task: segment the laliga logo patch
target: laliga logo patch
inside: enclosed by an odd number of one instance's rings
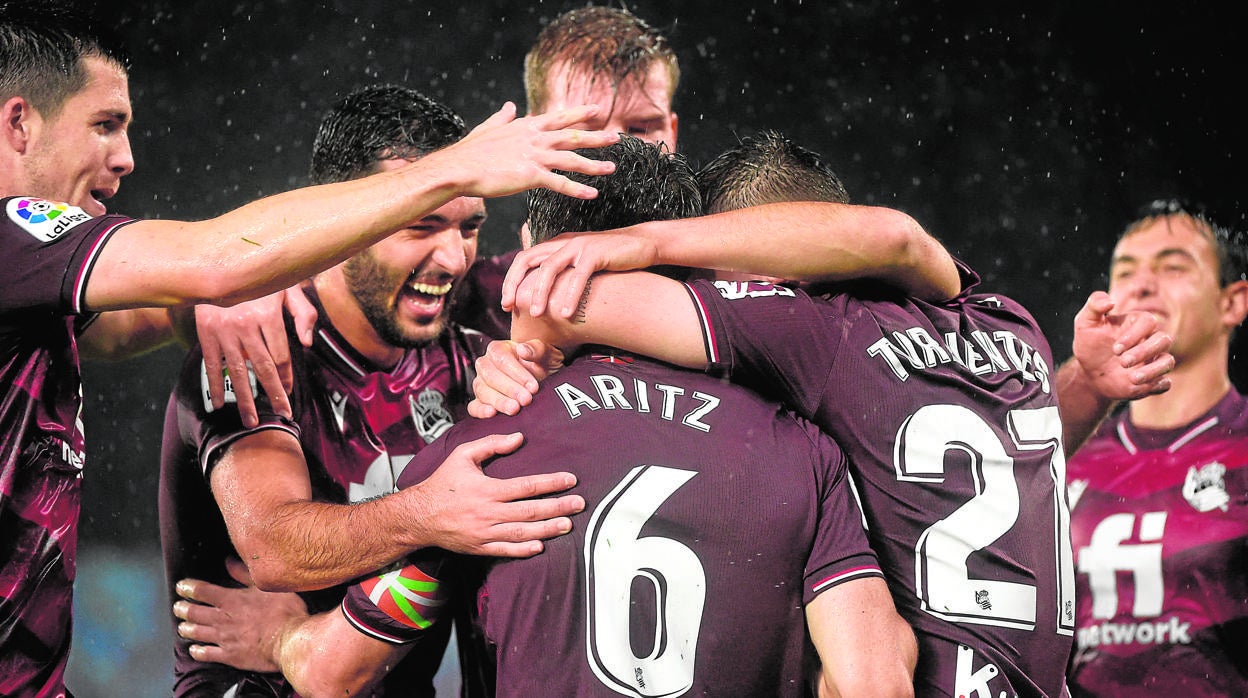
[[[210,413],[214,411],[209,388],[208,374],[204,363],[201,359],[201,391],[205,412]],[[237,403],[237,398],[232,379],[228,369],[223,367],[222,371],[224,380],[224,404]],[[249,361],[247,363],[247,377],[252,396],[258,396],[256,377]]]
[[[15,198],[8,202],[6,208],[9,219],[42,243],[52,242],[79,224],[89,221],[92,217],[80,208],[63,203],[34,198]]]

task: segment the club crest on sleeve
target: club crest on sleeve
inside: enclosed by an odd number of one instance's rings
[[[42,243],[49,243],[58,239],[66,232],[80,224],[91,220],[92,216],[78,207],[63,203],[28,197],[19,197],[8,200],[6,207],[6,212],[10,220]]]
[[[205,363],[201,360],[201,393],[205,412],[210,413],[214,411],[209,388],[208,376]],[[224,404],[237,403],[237,397],[234,387],[233,380],[228,368],[222,367],[224,383]],[[257,396],[257,379],[249,362],[247,368],[247,379],[253,396]]]

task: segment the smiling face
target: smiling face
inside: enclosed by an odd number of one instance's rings
[[[591,122],[575,125],[579,128],[625,133],[654,144],[665,143],[669,151],[676,152],[677,118],[671,107],[673,87],[669,68],[662,62],[655,59],[643,73],[627,78],[617,86],[613,85],[610,77],[576,69],[566,60],[553,65],[547,77],[544,111],[551,112],[585,104],[597,104],[600,108],[598,116]]]
[[[1207,230],[1187,215],[1169,215],[1156,218],[1124,236],[1115,248],[1111,268],[1109,291],[1118,311],[1143,310],[1151,313],[1159,319],[1162,329],[1175,339],[1171,351],[1179,364],[1226,343],[1236,322],[1229,313],[1226,295],[1219,284],[1219,269],[1213,242]]]
[[[393,347],[408,348],[434,341],[444,329],[449,310],[450,294],[455,283],[460,281],[475,258],[479,231],[486,217],[483,199],[460,196],[345,262],[341,267],[346,286],[369,324],[382,342]],[[387,160],[379,164],[380,171],[406,166],[407,160]]]
[[[60,109],[48,118],[33,114],[30,123],[30,137],[22,163],[22,175],[14,185],[18,190],[9,193],[31,195],[76,205],[95,217],[107,213],[103,201],[118,192],[121,178],[133,171],[134,165],[128,135],[131,112],[126,73],[118,64],[102,58],[90,57],[83,60],[89,78],[84,88],[68,98]]]

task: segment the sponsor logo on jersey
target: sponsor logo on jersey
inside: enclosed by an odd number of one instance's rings
[[[348,400],[346,395],[336,390],[330,394],[330,405],[333,417],[340,433],[345,433],[345,413]]]
[[[1149,645],[1176,644],[1190,644],[1192,640],[1190,634],[1191,622],[1181,621],[1176,615],[1166,620],[1121,623],[1105,622],[1079,628],[1077,637],[1078,647],[1084,649],[1106,645],[1128,645],[1132,644]]]
[[[201,391],[204,408],[207,413],[212,413],[214,409],[211,399],[206,364],[201,360]],[[222,367],[224,387],[224,404],[237,403],[237,398],[232,377],[228,368]],[[257,379],[249,361],[247,367],[247,379],[253,397],[258,395],[257,386]]]
[[[954,695],[960,698],[995,698],[1007,696],[1005,690],[994,692],[992,685],[993,679],[1001,675],[1000,669],[990,661],[985,661],[982,666],[974,669],[975,653],[973,649],[963,645],[959,645],[957,651]]]
[[[441,591],[438,580],[424,573],[414,565],[408,565],[402,568],[362,582],[361,588],[376,607],[396,622],[413,629],[426,629],[438,619],[441,608],[445,603],[445,593]]]
[[[6,210],[10,220],[42,243],[47,243],[55,241],[68,231],[80,224],[91,220],[92,216],[78,207],[37,198],[15,198],[7,202]]]
[[[1188,470],[1182,490],[1183,496],[1192,507],[1198,511],[1204,513],[1217,509],[1227,512],[1230,498],[1226,490],[1224,477],[1227,467],[1223,464],[1215,461],[1200,467],[1193,466]]]
[[[418,433],[426,443],[431,443],[454,424],[453,416],[446,407],[446,399],[444,394],[431,388],[427,388],[415,397],[409,396],[409,403],[413,420]]]

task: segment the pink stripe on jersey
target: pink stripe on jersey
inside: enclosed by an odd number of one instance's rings
[[[720,351],[712,329],[706,304],[696,290],[687,284],[684,284],[695,306],[704,340],[704,346],[709,364],[716,364],[720,362]]]
[[[862,566],[846,570],[838,574],[833,575],[820,580],[812,585],[812,591],[816,592],[820,592],[828,588],[853,579],[865,576],[883,576],[881,569],[877,566]]]

